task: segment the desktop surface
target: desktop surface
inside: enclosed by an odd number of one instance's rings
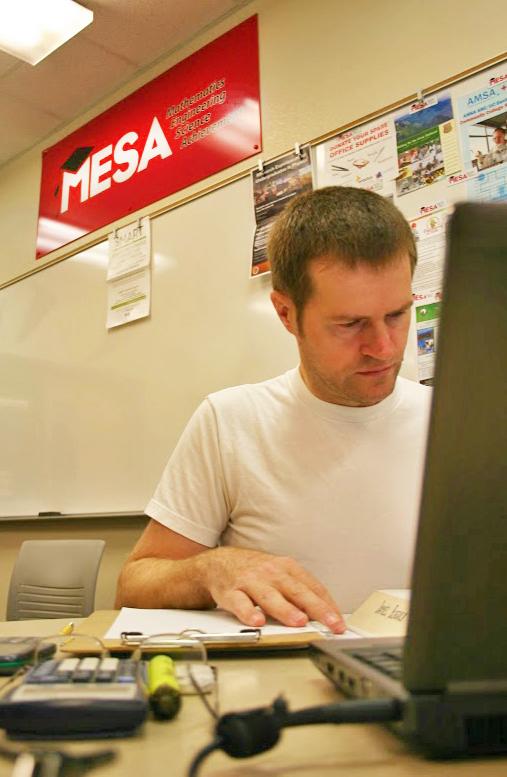
[[[198,777],[343,777],[348,774],[357,777],[499,777],[507,774],[507,758],[476,759],[457,762],[428,761],[415,754],[386,728],[379,725],[320,725],[282,731],[281,741],[270,751],[250,759],[234,760],[221,753],[213,753],[202,766]],[[115,761],[96,769],[97,777],[137,777],[141,774],[160,777],[186,777],[188,766],[198,750],[211,740],[212,720],[198,697],[185,697],[178,717],[171,721],[148,721],[139,734],[128,739],[79,742],[50,742],[48,748],[60,747],[69,753],[80,754],[103,748],[112,748],[118,753]],[[283,693],[291,709],[336,702],[337,696],[334,688],[311,663],[305,653],[298,652],[276,655],[233,655],[211,659],[219,671],[220,707],[222,713],[270,704],[278,694]],[[0,622],[0,635],[27,634],[50,634],[48,621]],[[29,742],[11,742],[0,732],[0,745],[11,748],[29,747]],[[12,763],[0,757],[0,777],[11,776]],[[112,611],[104,611],[99,618],[106,629],[117,614]]]

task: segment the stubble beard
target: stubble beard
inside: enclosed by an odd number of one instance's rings
[[[302,358],[302,368],[303,378],[308,387],[313,394],[324,401],[334,404],[355,407],[365,407],[377,404],[385,399],[393,392],[401,365],[401,361],[394,365],[387,375],[381,374],[377,379],[373,376],[366,377],[353,374],[339,381],[335,376],[325,374],[310,360]],[[376,366],[366,366],[362,369],[374,369]],[[360,383],[367,385],[367,389],[361,387]]]

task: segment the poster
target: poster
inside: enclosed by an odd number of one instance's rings
[[[415,295],[431,293],[442,290],[444,268],[445,262],[446,232],[446,226],[449,213],[449,208],[446,201],[438,201],[425,207],[426,212],[409,221],[415,238],[418,260],[413,279],[412,287]]]
[[[107,325],[108,329],[148,316],[150,312],[151,292],[151,274],[149,269],[145,269],[130,275],[108,282],[107,287],[107,302],[108,306],[107,317]]]
[[[417,342],[417,357],[418,381],[431,385],[434,375],[435,363],[437,348],[441,301],[441,294],[437,292],[420,295],[415,304],[415,311]]]
[[[507,200],[507,67],[503,65],[484,72],[474,80],[475,88],[458,97],[458,110],[465,171],[469,175],[468,188],[468,198],[472,200],[497,201]]]
[[[264,274],[270,271],[269,264],[266,254],[266,248],[272,223],[288,202],[300,193],[313,189],[312,171],[309,145],[300,148],[299,153],[293,152],[263,165],[262,170],[258,169],[253,171],[252,176],[254,207],[256,223],[250,277]]]
[[[399,171],[397,182],[396,192],[399,197],[434,183],[462,168],[451,97],[449,93],[427,97],[415,102],[394,118]]]
[[[374,121],[349,130],[319,145],[315,151],[316,173],[316,184],[318,188],[331,185],[335,185],[364,188],[385,196],[392,196],[398,172],[398,165],[396,149],[396,139],[393,121],[390,117],[383,117]]]
[[[108,282],[149,266],[151,255],[151,223],[148,217],[139,219],[124,227],[114,230],[108,237],[108,249],[109,259],[107,275]]]

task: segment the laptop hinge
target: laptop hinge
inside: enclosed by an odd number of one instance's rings
[[[449,695],[458,695],[460,696],[472,694],[498,695],[507,694],[507,679],[493,679],[489,680],[461,681],[450,682],[446,687],[446,693]]]

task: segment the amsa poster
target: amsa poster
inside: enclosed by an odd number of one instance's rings
[[[503,66],[487,71],[475,80],[475,88],[458,97],[458,106],[465,173],[468,178],[468,195],[470,199],[490,201],[502,201],[507,199],[507,66]]]
[[[43,153],[36,256],[38,258],[82,236],[188,186],[261,151],[257,17],[253,16],[240,24],[130,95]]]

